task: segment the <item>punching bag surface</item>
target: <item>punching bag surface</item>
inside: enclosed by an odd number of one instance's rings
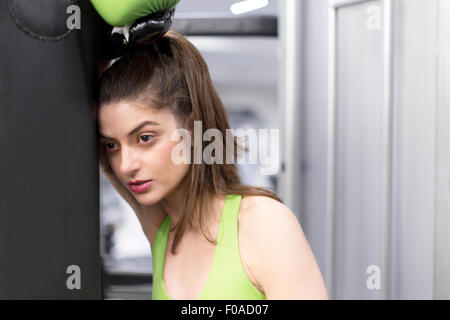
[[[0,299],[101,299],[101,291],[99,243],[99,178],[95,123],[91,113],[91,100],[97,76],[97,34],[98,16],[89,1],[49,0],[0,0],[0,248]]]

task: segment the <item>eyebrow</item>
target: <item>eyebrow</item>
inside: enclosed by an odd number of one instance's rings
[[[151,125],[160,126],[160,124],[154,121],[145,121],[143,122],[135,128],[129,132],[128,136],[130,136],[134,134],[134,133],[142,128],[147,125]],[[110,137],[104,136],[104,135],[100,133],[100,137],[103,139],[106,139],[113,140],[115,139]]]

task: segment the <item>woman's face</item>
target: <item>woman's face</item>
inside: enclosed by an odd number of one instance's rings
[[[189,164],[176,164],[171,158],[172,149],[180,141],[171,141],[171,135],[177,128],[176,120],[172,113],[167,111],[156,111],[138,102],[119,102],[115,103],[102,105],[99,111],[98,120],[100,135],[100,142],[103,146],[111,167],[117,177],[122,183],[134,196],[141,205],[153,205],[165,197],[178,187],[188,170]],[[129,185],[130,180],[152,180],[152,184],[145,192],[133,192]]]

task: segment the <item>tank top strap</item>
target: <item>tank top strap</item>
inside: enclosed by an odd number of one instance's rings
[[[157,231],[154,241],[151,256],[152,254],[152,266],[153,280],[152,299],[170,299],[165,293],[165,289],[163,281],[163,273],[164,263],[167,246],[167,241],[169,232],[170,224],[170,217],[166,216]]]
[[[238,249],[238,244],[237,240],[238,234],[238,215],[242,196],[237,194],[228,194],[225,201],[220,222],[219,230],[217,238],[218,243],[221,242],[226,245],[227,250],[233,250]]]
[[[257,290],[249,281],[242,266],[239,250],[238,237],[238,216],[242,195],[234,194],[228,194],[223,208],[217,240],[215,256],[209,276],[205,286],[199,299],[207,299],[211,297],[217,296],[218,288],[220,288],[222,297],[229,298],[237,297],[241,294],[250,297],[255,296],[259,297]]]

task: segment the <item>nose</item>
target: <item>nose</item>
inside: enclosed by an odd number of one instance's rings
[[[139,156],[138,155],[133,148],[130,148],[126,146],[122,148],[121,154],[121,158],[120,169],[122,173],[123,174],[127,176],[132,176],[134,172],[138,170],[140,166]]]

